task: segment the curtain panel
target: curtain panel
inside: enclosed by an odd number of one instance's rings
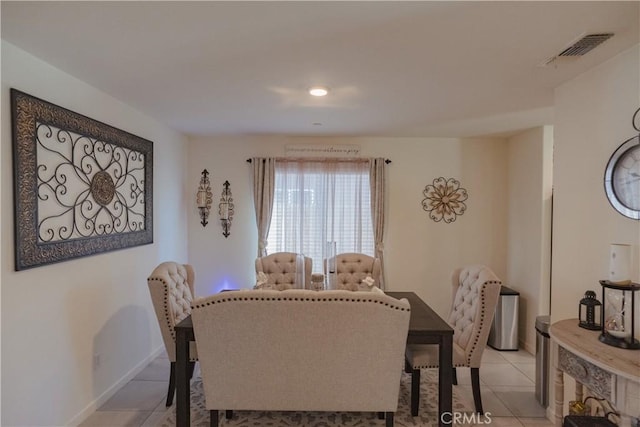
[[[273,206],[275,182],[275,158],[252,158],[253,191],[254,203],[258,233],[258,258],[267,255],[267,238],[269,231]]]
[[[383,244],[384,232],[385,189],[386,181],[385,175],[386,169],[386,161],[382,158],[375,158],[370,160],[369,166],[371,201],[371,211],[373,227],[375,257],[379,259],[381,268],[380,283],[380,288],[385,290],[385,273],[383,256],[384,248]]]

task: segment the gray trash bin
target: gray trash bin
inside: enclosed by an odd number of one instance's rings
[[[549,330],[550,316],[546,315],[536,317],[535,325],[536,331],[536,353],[535,376],[535,395],[538,402],[544,407],[548,407],[549,399],[549,364],[550,342]]]
[[[500,294],[488,340],[488,345],[497,350],[518,350],[518,325],[519,303],[519,292],[505,286],[501,286]]]

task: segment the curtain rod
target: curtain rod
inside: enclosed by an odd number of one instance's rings
[[[369,159],[361,158],[277,158],[278,160],[285,161],[289,161],[287,160],[294,161],[305,160],[310,161],[308,160],[325,161],[335,160],[342,161],[353,161],[351,160],[360,161],[366,161]],[[385,159],[385,164],[389,164],[393,162],[389,159]],[[252,159],[250,158],[245,161],[248,163],[252,163]]]

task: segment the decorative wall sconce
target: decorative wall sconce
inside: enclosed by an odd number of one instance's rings
[[[232,195],[230,188],[230,184],[228,181],[224,181],[222,195],[220,199],[219,210],[220,219],[223,230],[223,234],[226,239],[230,234],[230,229],[233,216],[234,212],[234,207]]]
[[[201,172],[201,177],[197,193],[197,205],[203,227],[207,225],[212,202],[212,195],[209,178],[208,179],[209,172],[205,169]]]

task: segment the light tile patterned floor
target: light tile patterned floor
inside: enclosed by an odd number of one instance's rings
[[[535,357],[523,350],[517,351],[498,351],[488,347],[483,354],[483,363],[480,370],[481,388],[484,410],[491,415],[491,425],[498,427],[553,427],[552,423],[545,418],[545,409],[538,404],[535,398],[535,385],[534,381],[535,365]],[[169,362],[165,354],[153,361],[131,381],[121,389],[99,409],[80,425],[83,427],[155,427],[166,411],[165,404],[169,373]],[[457,373],[459,385],[455,387],[469,402],[473,402],[469,369],[459,368]]]

